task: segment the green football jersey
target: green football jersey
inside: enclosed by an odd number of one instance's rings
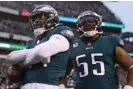
[[[52,56],[50,60],[51,60],[50,63],[43,65],[41,62],[33,65],[26,68],[25,69],[24,84],[29,83],[42,83],[54,85],[58,85],[59,83],[59,79],[63,77],[65,74],[66,70],[66,66],[69,58],[70,52],[70,50],[63,52],[57,54],[53,56]],[[59,26],[55,28],[56,29],[50,31],[46,34],[44,36],[40,42],[39,44],[49,40],[50,37],[55,34],[59,34],[63,35],[61,34],[65,35],[66,30],[72,30],[69,27],[65,26]],[[35,47],[37,44],[37,40],[33,40],[28,42],[27,49],[29,49]],[[54,44],[53,45],[54,47]]]
[[[115,47],[118,45],[122,44],[122,40],[117,36],[100,36],[95,42],[91,43],[89,43],[85,44],[83,41],[79,40],[75,40],[73,43],[71,54],[71,58],[74,64],[75,70],[77,74],[76,77],[77,77],[76,88],[74,89],[117,89],[117,79],[115,67],[116,62],[115,59]]]

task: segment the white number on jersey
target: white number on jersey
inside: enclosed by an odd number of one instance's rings
[[[93,72],[94,75],[104,75],[105,73],[105,67],[104,62],[100,61],[98,61],[94,58],[98,56],[103,56],[103,54],[101,53],[95,53],[91,54],[92,65],[100,64],[100,68],[101,70],[99,73],[97,69],[94,69]],[[80,55],[76,57],[76,62],[78,67],[82,67],[80,66],[82,65],[84,69],[84,73],[80,72],[79,71],[79,76],[82,77],[84,77],[88,75],[89,73],[88,67],[88,63],[86,62],[84,62],[80,63],[79,60],[80,60],[84,57],[86,57],[86,55],[84,54],[82,55]]]

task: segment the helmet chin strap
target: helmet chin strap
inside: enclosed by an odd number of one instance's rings
[[[97,34],[102,34],[104,32],[100,32],[96,31],[96,29],[92,31],[86,31],[80,30],[84,33],[80,36],[80,38],[84,36],[87,37],[93,37],[95,34],[99,33]]]
[[[49,29],[46,30],[45,28],[38,28],[34,30],[34,34],[36,37],[41,35],[45,32],[51,30]]]

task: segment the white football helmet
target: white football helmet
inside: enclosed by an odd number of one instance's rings
[[[52,7],[48,5],[42,4],[44,5],[40,5],[36,7],[33,11],[33,12],[30,13],[29,19],[31,26],[34,31],[34,35],[36,36],[40,36],[41,35],[45,32],[49,30],[50,30],[55,27],[56,23],[57,25],[59,21],[58,14],[58,12]]]

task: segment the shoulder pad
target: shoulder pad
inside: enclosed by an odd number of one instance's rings
[[[71,28],[67,26],[57,26],[56,28],[55,26],[55,31],[58,32],[65,30],[71,30]]]
[[[74,34],[73,31],[69,30],[65,29],[67,30],[62,30],[60,33],[60,34],[69,39],[73,39],[74,38]]]
[[[123,47],[124,45],[124,43],[120,36],[116,36],[115,38],[116,40],[117,46],[119,46]]]
[[[120,36],[114,35],[111,36],[113,42],[117,43],[116,44],[116,46],[119,46],[124,47],[124,43]]]
[[[74,38],[74,34],[71,28],[67,26],[58,26],[55,30],[57,35],[58,34],[59,34],[65,37],[70,41]]]

